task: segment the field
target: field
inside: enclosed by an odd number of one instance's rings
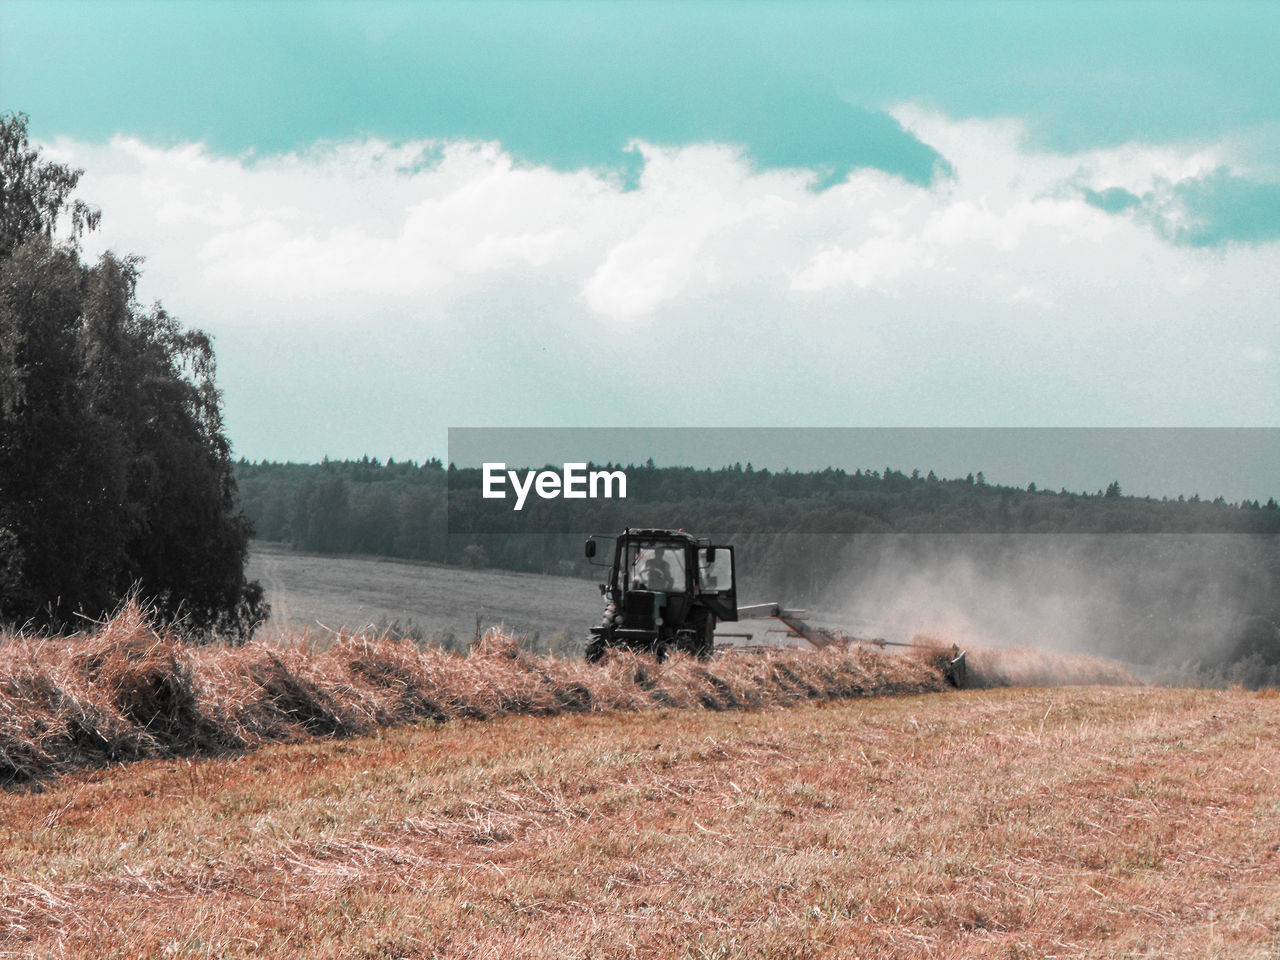
[[[526,716],[403,727],[353,739],[280,745],[218,759],[160,759],[63,777],[40,791],[5,794],[0,874],[0,957],[227,957],[895,957],[918,958],[1171,957],[1273,960],[1280,945],[1280,697],[1273,692],[1076,687],[965,691],[733,711],[669,710]]]
[[[599,621],[603,604],[592,580],[462,568],[370,557],[334,557],[297,553],[278,545],[257,541],[252,546],[247,575],[262,582],[274,612],[264,631],[267,636],[305,633],[320,640],[342,630],[359,631],[379,624],[418,628],[423,637],[449,642],[449,637],[464,646],[475,637],[477,617],[483,627],[502,625],[511,633],[525,634],[544,648],[558,635],[580,646],[588,628]]]
[[[537,656],[497,632],[464,654],[371,636],[337,636],[337,628],[395,620],[472,637],[480,601],[486,622],[549,633],[568,615],[596,616],[590,582],[264,551],[253,557],[281,618],[246,648],[187,648],[131,606],[95,633],[72,641],[13,636],[0,643],[0,958],[555,958],[1201,958],[1275,960],[1280,948],[1280,692],[1144,688],[1105,662],[1051,658],[1031,651],[970,651],[973,675],[999,688],[946,691],[932,654],[888,657],[873,649],[721,655],[707,665],[679,657],[661,666],[629,654],[593,668],[575,657]],[[1029,686],[1107,680],[1120,686]]]
[[[561,576],[526,574],[502,570],[470,569],[376,557],[338,557],[297,552],[277,544],[254,541],[247,569],[249,578],[262,581],[273,615],[260,633],[265,639],[304,636],[323,644],[339,633],[389,628],[454,649],[464,649],[475,638],[477,627],[501,626],[507,633],[523,637],[527,648],[570,655],[581,653],[589,627],[598,623],[604,606],[595,581]],[[762,622],[722,624],[722,633],[750,633],[750,642],[759,645],[784,645],[781,633],[770,633]],[[831,618],[821,621],[828,626],[841,626]],[[732,644],[748,641],[728,638],[721,642]],[[751,603],[774,598],[752,596]]]

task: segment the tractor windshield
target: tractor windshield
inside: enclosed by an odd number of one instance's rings
[[[626,547],[627,588],[665,592],[684,592],[686,583],[686,574],[684,550],[681,546],[662,542],[635,542]]]

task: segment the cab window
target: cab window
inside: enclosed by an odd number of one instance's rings
[[[721,592],[733,590],[733,569],[730,550],[723,548],[712,548],[711,559],[707,559],[708,549],[698,550],[699,564],[699,581],[704,592]]]
[[[628,588],[664,592],[684,592],[686,580],[684,550],[679,547],[657,542],[641,542],[628,545],[626,567]]]

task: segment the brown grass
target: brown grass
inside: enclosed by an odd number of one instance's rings
[[[395,728],[374,737],[280,745],[214,760],[162,759],[67,776],[40,792],[10,793],[0,827],[0,957],[102,958],[293,957],[585,958],[589,957],[1140,958],[1273,959],[1280,944],[1280,741],[1280,695],[1264,692],[1093,688],[970,691],[735,711],[663,709],[605,715],[586,712]]]
[[[494,629],[464,655],[366,635],[342,636],[322,650],[299,644],[253,644],[240,648],[193,648],[156,629],[140,607],[131,603],[94,635],[58,640],[16,637],[0,639],[0,782],[29,782],[77,768],[149,757],[213,753],[270,743],[357,735],[425,720],[488,719],[506,715],[629,711],[673,707],[719,710],[943,689],[941,674],[925,657],[888,657],[870,649],[725,657],[706,665],[680,656],[660,665],[645,657],[619,654],[602,667],[526,652],[515,639]]]
[[[1008,686],[1050,686],[1103,684],[1108,685],[1134,685],[1141,682],[1128,668],[1113,661],[1091,655],[1055,655],[1030,647],[1002,648],[969,648],[966,654],[966,686],[976,688]],[[917,634],[912,640],[916,645],[936,647],[939,652],[931,660],[941,669],[943,657],[949,659],[953,646],[951,642],[937,636]]]

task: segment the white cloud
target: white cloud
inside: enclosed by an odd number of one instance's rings
[[[120,137],[102,147],[59,141],[53,152],[88,169],[81,191],[105,207],[103,243],[148,254],[150,285],[202,305],[228,291],[292,306],[299,316],[412,297],[438,304],[530,270],[570,291],[602,318],[635,321],[689,297],[724,295],[763,283],[796,296],[840,289],[898,295],[915,285],[959,284],[967,291],[1006,300],[1044,285],[1045,248],[1079,250],[1060,262],[1066,283],[1090,277],[1105,284],[1136,247],[1173,261],[1178,258],[1142,227],[1086,204],[1080,186],[1145,191],[1214,169],[1224,160],[1217,150],[1127,147],[1072,156],[1031,153],[1014,121],[956,121],[906,105],[895,113],[902,124],[945,155],[955,173],[929,189],[871,170],[857,171],[844,183],[819,194],[806,170],[758,171],[738,150],[713,144],[665,149],[637,142],[645,164],[638,188],[628,191],[601,173],[520,166],[496,144],[423,142],[395,145],[376,140],[320,145],[308,151],[277,156],[223,157],[193,143],[165,149]]]
[[[557,394],[555,383],[581,385],[583,369],[673,358],[735,371],[748,390],[694,385],[698,422],[1093,423],[1274,423],[1280,400],[1274,369],[1280,338],[1272,319],[1280,293],[1278,244],[1210,251],[1174,247],[1133,216],[1106,213],[1086,201],[1082,191],[1117,187],[1140,194],[1232,164],[1229,146],[1132,145],[1067,155],[1033,151],[1016,121],[957,120],[905,105],[894,112],[900,123],[942,153],[953,172],[924,188],[874,170],[857,170],[843,183],[818,193],[808,170],[760,170],[737,149],[713,143],[674,148],[636,142],[644,172],[630,191],[606,173],[523,165],[494,143],[354,141],[285,155],[227,157],[194,143],[164,148],[121,137],[99,145],[57,141],[48,152],[87,170],[79,194],[103,207],[103,233],[89,243],[145,255],[144,288],[187,322],[229,335],[268,324],[301,329],[359,327],[365,344],[377,344],[381,327],[438,329],[464,341],[435,338],[459,384],[537,357],[543,389],[510,406],[485,399],[491,422],[563,421],[565,408],[623,422],[619,409]],[[802,391],[764,389],[779,372],[790,383],[822,370]],[[682,423],[684,403],[663,414]]]
[[[917,238],[902,239],[891,235],[872,237],[853,249],[828,248],[818,251],[804,268],[793,277],[792,288],[798,291],[814,292],[849,284],[861,289],[875,289],[888,294],[899,279],[909,274],[932,270],[936,264],[937,256],[929,245]]]

